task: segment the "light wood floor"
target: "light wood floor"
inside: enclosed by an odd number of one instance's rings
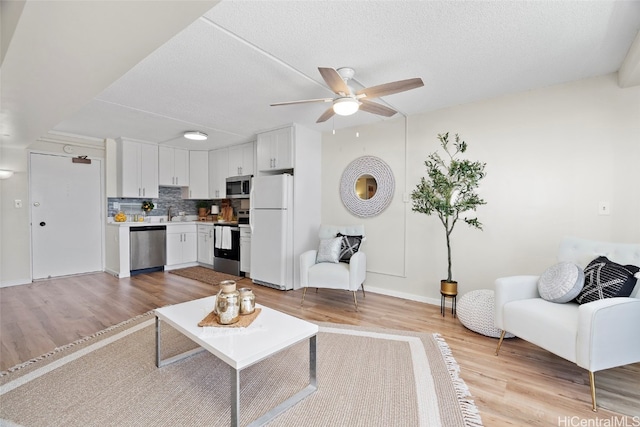
[[[519,339],[505,340],[498,358],[493,354],[498,340],[470,332],[448,313],[442,317],[438,306],[384,296],[368,292],[365,299],[359,291],[359,312],[355,312],[351,293],[331,290],[307,291],[304,308],[300,306],[302,290],[284,292],[253,285],[257,300],[262,304],[307,320],[426,332],[438,332],[445,338],[461,368],[461,376],[469,387],[486,426],[570,426],[588,419],[624,421],[620,413],[601,408],[596,414],[591,411],[588,372],[573,364]],[[126,279],[117,279],[104,273],[56,279],[0,289],[0,371],[155,308],[215,294],[218,288],[168,273],[154,273]],[[599,403],[638,417],[626,419],[627,424],[587,424],[592,425],[640,425],[640,363],[596,373]]]

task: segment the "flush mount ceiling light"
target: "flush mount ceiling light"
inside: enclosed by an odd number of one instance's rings
[[[207,134],[199,131],[188,131],[184,132],[184,137],[191,140],[195,140],[200,141],[205,140],[209,137],[208,136]]]
[[[336,114],[344,116],[352,115],[358,111],[360,104],[356,99],[349,97],[345,97],[343,98],[338,98],[333,101],[333,110]]]

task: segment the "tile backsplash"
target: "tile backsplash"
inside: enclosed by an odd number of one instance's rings
[[[142,214],[141,206],[144,200],[151,200],[155,205],[153,210],[147,216],[167,216],[169,206],[173,215],[178,215],[179,212],[185,212],[186,215],[198,215],[198,203],[202,201],[206,202],[209,208],[214,204],[220,205],[222,200],[214,200],[210,199],[198,200],[182,199],[182,189],[179,187],[167,187],[159,186],[159,198],[150,199],[148,198],[108,198],[107,209],[107,217],[113,217],[120,209],[126,214]],[[240,206],[240,200],[232,199],[231,203],[236,212]],[[119,209],[114,209],[114,202],[121,205]]]

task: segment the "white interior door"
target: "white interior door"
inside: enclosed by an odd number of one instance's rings
[[[36,279],[99,271],[103,270],[102,242],[103,209],[101,160],[92,159],[91,164],[73,163],[70,157],[31,153],[30,158],[30,184],[32,259],[32,277]]]

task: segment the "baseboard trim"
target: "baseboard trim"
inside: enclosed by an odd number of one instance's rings
[[[365,281],[365,292],[369,292],[374,293],[415,301],[426,303],[433,305],[440,305],[440,300],[432,298],[419,296],[412,294],[402,292],[392,291],[391,290],[367,286]]]
[[[15,286],[28,284],[32,283],[32,281],[29,277],[28,279],[19,279],[17,280],[0,282],[0,288]]]

